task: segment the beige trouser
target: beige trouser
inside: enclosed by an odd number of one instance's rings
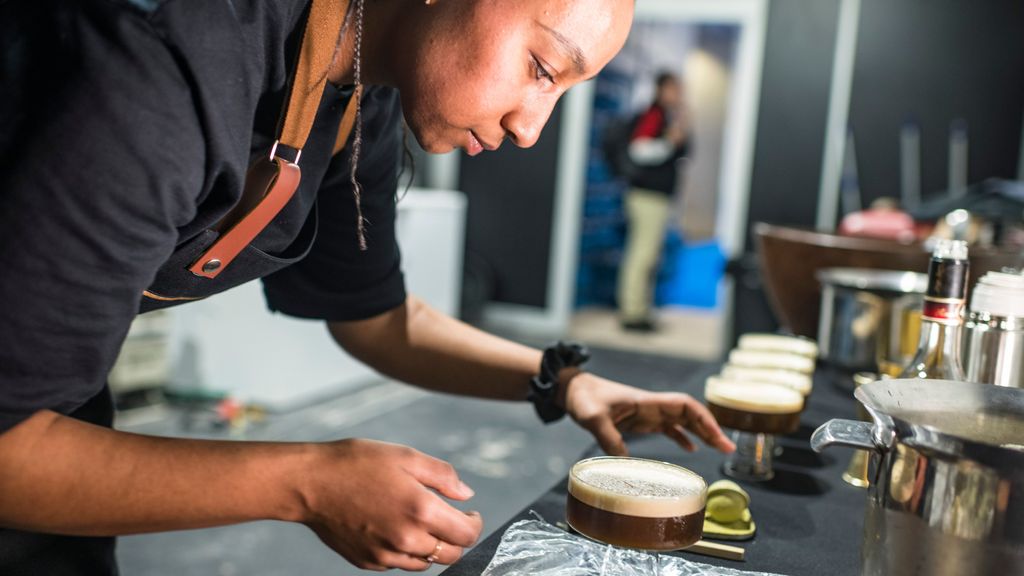
[[[670,197],[666,194],[644,189],[634,188],[629,190],[625,198],[625,206],[627,218],[627,236],[624,256],[618,279],[618,298],[621,320],[626,321],[642,320],[648,317],[653,299],[653,280],[663,245],[666,226],[671,210]]]

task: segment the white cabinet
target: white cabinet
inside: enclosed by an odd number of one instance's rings
[[[169,348],[171,371],[169,386],[180,388],[200,388],[227,392],[240,400],[262,404],[272,409],[285,409],[310,402],[371,381],[375,376],[373,372],[341,351],[329,336],[323,322],[296,319],[267,311],[260,282],[254,281],[212,298],[170,309]],[[397,235],[402,252],[402,264],[408,290],[445,313],[457,315],[460,298],[466,205],[465,196],[458,191],[412,189],[398,203]]]

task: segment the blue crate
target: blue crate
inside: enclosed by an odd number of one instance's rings
[[[681,243],[675,250],[666,250],[663,259],[663,264],[656,288],[655,301],[658,306],[672,305],[714,309],[718,304],[718,285],[724,273],[726,258],[719,245],[715,240],[690,244]]]

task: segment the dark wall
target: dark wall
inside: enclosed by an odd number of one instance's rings
[[[839,10],[839,0],[771,0],[768,16],[762,82],[748,212],[748,251],[754,251],[750,224],[761,221],[779,224],[813,226],[816,215],[836,30]],[[756,259],[750,254],[733,264],[734,290],[732,333],[734,341],[742,333],[754,331],[774,331],[778,326],[764,295]]]
[[[878,0],[863,2],[851,98],[850,123],[854,134],[860,185],[865,204],[880,196],[900,196],[899,129],[905,119],[914,118],[921,130],[921,196],[947,189],[949,123],[956,118],[967,119],[969,136],[968,177],[971,183],[990,177],[1016,178],[1021,132],[1021,115],[1024,111],[1024,3],[1017,0],[985,0],[979,3],[966,0]]]
[[[878,197],[899,195],[899,129],[904,120],[912,117],[921,125],[922,195],[946,189],[949,123],[957,117],[969,121],[969,178],[972,183],[988,177],[1014,178],[1016,174],[1024,109],[1024,3],[1017,0],[865,0],[861,5],[849,118],[854,134],[860,184],[865,204]],[[772,0],[770,5],[748,220],[813,227],[815,222],[839,7],[839,0]]]
[[[948,126],[954,118],[965,118],[969,125],[969,179],[972,183],[988,177],[1015,178],[1019,154],[1024,96],[1024,3],[1014,0],[865,0],[861,5],[849,118],[854,135],[859,181],[865,206],[879,196],[899,196],[899,127],[909,117],[916,118],[921,130],[921,182],[923,198],[947,187]],[[771,0],[748,222],[762,221],[811,227],[815,224],[839,6],[839,1]],[[770,328],[773,321],[759,287],[752,258],[747,258],[737,274],[734,333]],[[747,250],[754,250],[748,234]]]
[[[466,265],[486,269],[472,273],[485,273],[493,290],[491,301],[541,307],[546,307],[549,257],[552,232],[558,148],[562,104],[558,104],[534,147],[523,150],[506,141],[497,151],[484,153],[476,157],[462,156],[460,164],[459,186],[468,196],[468,214],[466,236],[467,252]]]
[[[762,83],[748,213],[749,222],[767,221],[772,223],[813,226],[816,215],[834,49],[839,10],[839,0],[771,0],[768,18]]]

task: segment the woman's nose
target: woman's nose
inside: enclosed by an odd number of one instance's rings
[[[507,133],[510,140],[517,146],[523,148],[529,148],[536,144],[543,128],[550,116],[557,100],[553,100],[549,103],[534,102],[530,105],[524,105],[504,117],[502,124]]]

